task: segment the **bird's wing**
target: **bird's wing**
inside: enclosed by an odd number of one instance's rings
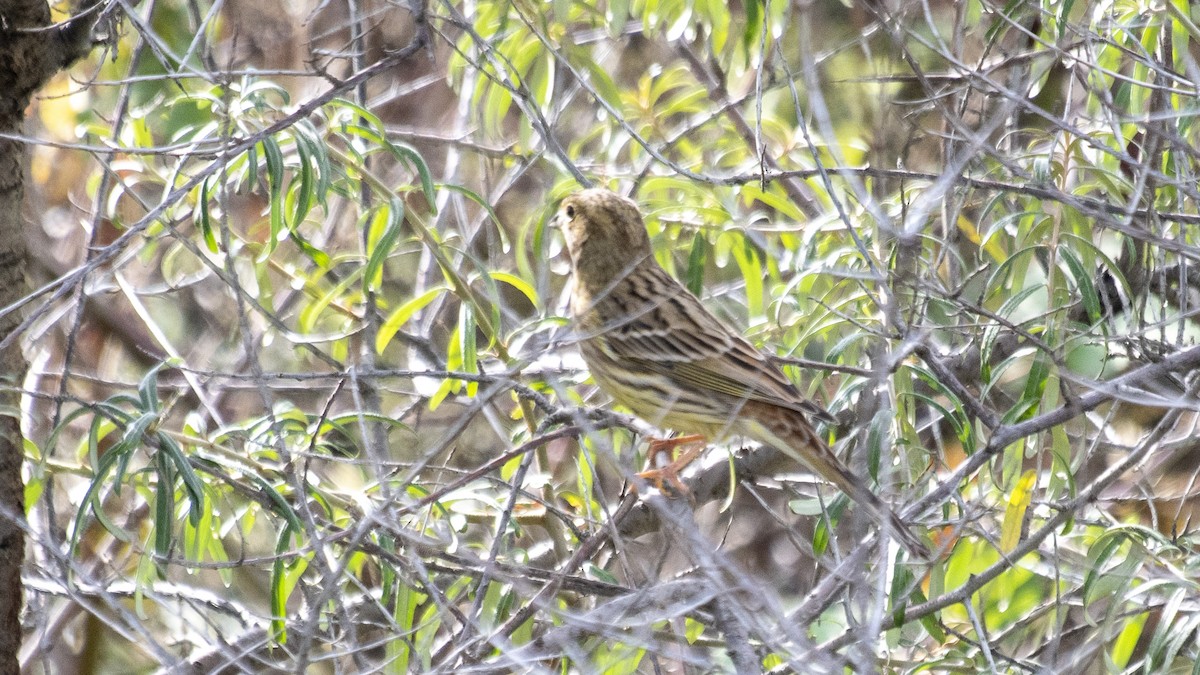
[[[740,336],[734,333],[709,312],[697,298],[659,268],[662,277],[655,280],[656,293],[634,294],[645,299],[605,313],[603,325],[595,327],[602,335],[604,346],[611,356],[672,378],[681,384],[709,390],[743,400],[755,400],[795,410],[816,419],[832,421],[831,414],[805,398],[779,368]]]

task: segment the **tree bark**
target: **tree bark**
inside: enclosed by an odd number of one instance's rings
[[[24,145],[18,138],[29,99],[51,76],[87,51],[94,18],[70,21],[50,28],[50,13],[46,0],[0,0],[0,308],[10,307],[29,291],[24,275],[26,249],[22,225]],[[26,365],[20,349],[14,346],[0,352],[0,675],[19,673],[18,654],[22,635],[20,617],[22,602],[21,568],[24,556],[24,489],[21,471],[24,453],[20,422],[21,399],[20,390]],[[18,311],[0,312],[0,341],[9,337],[21,320]]]

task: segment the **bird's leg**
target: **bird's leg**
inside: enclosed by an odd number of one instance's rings
[[[691,434],[668,439],[652,439],[649,443],[648,452],[649,468],[637,475],[646,480],[653,482],[660,492],[663,491],[664,481],[672,486],[678,493],[687,495],[689,491],[679,478],[678,473],[698,457],[705,447],[707,438],[699,434]],[[667,454],[668,462],[660,466],[658,456]],[[678,456],[674,456],[674,450],[681,447],[686,448]]]

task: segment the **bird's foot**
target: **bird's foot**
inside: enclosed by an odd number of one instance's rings
[[[690,496],[690,491],[680,479],[678,473],[695,460],[706,447],[706,438],[698,433],[667,439],[654,439],[649,442],[648,455],[650,468],[636,475],[653,483],[658,490],[666,494],[665,485],[669,484],[676,494]],[[676,449],[681,447],[685,449],[677,456],[672,458]],[[661,463],[659,458],[665,454],[667,458],[666,463]]]

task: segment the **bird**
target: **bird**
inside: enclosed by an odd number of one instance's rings
[[[651,443],[651,453],[682,446],[692,446],[670,469],[692,459],[708,443],[735,437],[747,437],[798,460],[860,504],[911,553],[928,559],[929,549],[906,523],[843,464],[813,427],[809,420],[833,421],[829,413],[804,397],[778,366],[710,312],[697,297],[674,278],[656,261],[638,204],[603,187],[579,190],[563,199],[550,224],[561,231],[571,264],[570,305],[581,353],[597,387],[636,416],[659,429],[669,429],[684,435]]]

